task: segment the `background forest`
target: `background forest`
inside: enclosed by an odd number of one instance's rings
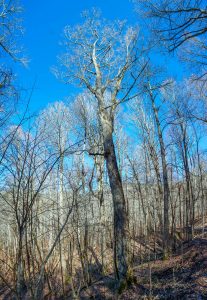
[[[97,7],[83,11],[78,22],[70,22],[58,33],[61,44],[49,70],[57,81],[56,94],[63,87],[67,97],[52,102],[47,98],[44,106],[40,99],[32,108],[33,99],[37,86],[36,79],[29,89],[20,81],[25,68],[29,68],[31,59],[24,48],[24,5],[14,0],[0,0],[0,206],[0,299],[207,299],[207,146],[207,6],[205,0],[151,0],[131,2],[134,19],[129,21],[106,18]],[[41,63],[35,67],[41,72]],[[50,54],[50,44],[46,49]]]

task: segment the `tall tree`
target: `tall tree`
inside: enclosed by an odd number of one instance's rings
[[[74,81],[87,88],[95,97],[98,107],[98,120],[101,133],[103,137],[103,145],[104,151],[99,155],[104,155],[106,163],[113,201],[114,211],[114,251],[115,273],[117,278],[121,281],[126,278],[128,268],[127,255],[128,225],[126,206],[121,177],[118,167],[113,137],[114,129],[114,120],[117,106],[131,97],[133,88],[140,74],[140,69],[133,72],[134,65],[138,62],[138,52],[136,51],[137,31],[132,28],[126,28],[123,21],[110,22],[104,19],[101,19],[99,14],[96,12],[84,13],[85,22],[72,28],[68,26],[64,28],[66,53],[60,57],[60,63],[63,67],[62,74],[67,83]]]
[[[149,82],[146,88],[150,99],[154,116],[156,126],[157,130],[159,143],[161,159],[162,163],[162,168],[163,190],[163,194],[164,210],[163,214],[164,218],[163,229],[163,244],[164,258],[168,257],[170,249],[169,244],[169,208],[170,192],[168,178],[167,162],[166,155],[166,148],[163,135],[163,130],[161,126],[161,123],[159,115],[159,110],[155,102],[156,96],[153,91],[153,88],[156,88],[151,86],[150,82]]]

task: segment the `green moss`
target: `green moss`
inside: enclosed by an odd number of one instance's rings
[[[137,284],[137,279],[135,275],[134,277],[133,269],[129,268],[129,270],[128,270],[126,278],[119,282],[118,289],[118,294],[122,294],[124,290],[125,290],[129,287],[134,284]]]
[[[127,282],[127,280],[122,280],[120,283],[119,281],[118,292],[119,295],[123,293],[124,289],[125,291],[128,285]]]
[[[169,256],[169,255],[165,253],[164,255],[163,253],[163,261],[164,261],[168,260]]]
[[[71,276],[67,275],[69,276],[66,276],[65,281],[65,283],[66,285],[71,283]]]
[[[128,272],[127,273],[126,281],[128,286],[132,286],[130,285],[135,284],[137,283],[137,279],[135,275],[134,277],[134,273],[132,268],[129,268]]]

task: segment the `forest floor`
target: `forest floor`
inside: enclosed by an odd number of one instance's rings
[[[112,285],[113,279],[108,277],[102,279],[81,292],[80,299],[141,299],[195,299],[199,300],[203,299],[207,299],[207,239],[200,238],[196,238],[188,243],[186,241],[177,254],[165,261],[159,260],[134,267],[134,282],[120,293],[115,295],[113,284]]]
[[[138,265],[133,268],[133,280],[130,281],[127,287],[123,287],[122,291],[116,292],[115,286],[115,282],[112,275],[103,277],[96,280],[87,288],[82,288],[79,299],[84,300],[95,299],[99,300],[106,299],[118,299],[123,300],[138,299],[178,299],[182,300],[189,299],[194,299],[198,300],[207,299],[207,238],[198,237],[189,242],[184,242],[177,252],[167,260],[158,260]],[[0,289],[0,299],[5,300],[17,299],[8,291],[6,287]],[[51,296],[45,297],[46,300],[55,300],[72,299],[70,291],[69,290],[67,298]],[[31,299],[26,297],[25,299]]]

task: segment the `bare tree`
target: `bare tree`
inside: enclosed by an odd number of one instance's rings
[[[135,1],[138,5],[137,9],[138,13],[144,12],[146,17],[150,19],[150,26],[153,33],[153,40],[156,35],[159,42],[161,41],[168,49],[171,52],[179,48],[181,51],[183,61],[188,61],[195,71],[195,78],[205,81],[207,77],[206,62],[207,36],[207,27],[206,23],[207,17],[207,9],[205,0],[192,0],[188,1],[184,0],[182,1],[178,0],[174,1],[166,0],[159,1],[149,0],[145,1],[139,0]],[[154,23],[151,23],[153,19]]]
[[[20,16],[22,9],[16,0],[8,1],[10,0],[1,0],[0,3],[0,94],[1,98],[0,103],[1,116],[7,106],[8,109],[7,101],[14,98],[17,93],[14,88],[14,75],[12,74],[12,70],[9,66],[9,62],[19,62],[25,64],[26,60],[22,54],[22,50],[19,44],[19,38],[22,34],[22,28]],[[13,104],[11,107],[11,100],[9,112],[14,106]]]
[[[76,81],[82,86],[86,87],[95,97],[98,105],[98,120],[103,141],[104,152],[99,154],[105,157],[112,195],[113,195],[114,213],[114,253],[115,271],[117,278],[121,280],[125,278],[128,270],[127,255],[127,245],[128,225],[125,200],[120,173],[118,167],[113,138],[114,126],[114,119],[116,111],[116,107],[121,103],[128,100],[132,95],[132,91],[139,76],[141,67],[132,72],[136,62],[138,67],[138,54],[136,49],[137,35],[137,30],[131,28],[125,29],[124,23],[119,21],[115,22],[110,22],[100,18],[97,13],[92,12],[92,17],[87,13],[84,14],[85,19],[84,23],[73,28],[67,26],[64,31],[65,37],[66,54],[60,57],[60,64],[63,66],[62,71],[63,78],[68,82]],[[126,82],[130,79],[130,85]]]
[[[26,63],[26,61],[22,54],[22,50],[19,44],[19,39],[22,34],[22,29],[20,15],[22,9],[18,3],[14,0],[9,1],[7,0],[1,0],[0,3],[0,130],[1,134],[0,143],[1,147],[0,151],[1,155],[0,162],[1,163],[5,156],[10,144],[12,141],[18,129],[27,118],[28,101],[23,112],[23,117],[18,114],[19,120],[19,125],[11,130],[11,119],[15,112],[17,114],[17,105],[19,101],[20,95],[19,91],[17,89],[15,80],[16,76],[13,74],[12,67],[13,62]]]

